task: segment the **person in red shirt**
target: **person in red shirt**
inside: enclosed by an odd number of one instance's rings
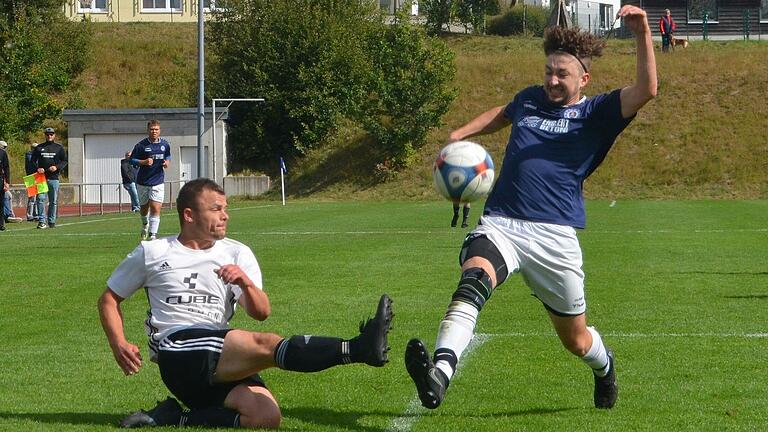
[[[662,52],[669,52],[672,40],[673,35],[676,29],[676,24],[673,18],[672,18],[670,10],[666,8],[665,12],[665,16],[662,17],[659,22],[659,27],[662,38]]]

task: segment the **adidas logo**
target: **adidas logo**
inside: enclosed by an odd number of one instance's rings
[[[166,262],[168,261],[165,261],[160,265],[159,270],[159,271],[170,270],[173,268]]]

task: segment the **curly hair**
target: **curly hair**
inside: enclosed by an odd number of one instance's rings
[[[587,72],[591,66],[592,59],[601,56],[606,44],[605,40],[588,32],[582,32],[578,27],[572,28],[564,28],[557,26],[553,26],[545,31],[543,44],[544,52],[548,56],[556,52],[566,52],[576,57]]]

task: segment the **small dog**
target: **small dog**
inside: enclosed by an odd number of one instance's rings
[[[684,39],[672,38],[671,39],[670,43],[673,48],[678,47],[687,48],[688,46],[688,41]]]

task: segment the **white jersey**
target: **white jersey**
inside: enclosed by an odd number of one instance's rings
[[[227,329],[242,291],[238,285],[224,283],[214,271],[227,264],[237,264],[258,288],[262,289],[262,277],[258,263],[251,249],[239,242],[227,238],[218,241],[209,249],[197,250],[184,247],[175,236],[142,242],[118,266],[107,281],[108,287],[121,298],[128,298],[143,286],[146,291],[150,307],[145,325],[152,359],[156,358],[157,346],[162,339],[176,331],[187,328]]]

